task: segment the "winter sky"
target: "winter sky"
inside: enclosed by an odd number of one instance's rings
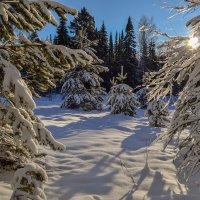
[[[165,32],[171,35],[184,35],[186,32],[185,24],[187,19],[191,16],[186,14],[174,17],[170,19],[169,18],[172,14],[169,9],[163,7],[180,4],[184,0],[56,0],[59,2],[79,10],[84,6],[88,9],[91,14],[95,17],[96,24],[99,29],[104,19],[108,32],[113,32],[114,36],[116,31],[120,31],[125,28],[127,21],[128,16],[131,16],[134,23],[134,26],[137,31],[138,28],[138,23],[140,18],[144,15],[150,18],[153,17],[158,30]],[[45,37],[51,33],[54,34],[55,32],[55,28],[49,25],[40,35]]]

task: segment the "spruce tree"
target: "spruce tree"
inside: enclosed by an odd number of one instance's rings
[[[127,59],[131,59],[136,57],[136,45],[135,36],[133,24],[130,16],[128,19],[128,20],[126,28],[126,35],[124,41],[125,45],[125,49],[124,50],[125,56],[127,56],[127,58],[125,57]]]
[[[99,58],[103,60],[103,61],[107,63],[108,57],[108,37],[106,29],[105,23],[103,22],[100,30],[98,34],[98,39],[97,50],[97,54]]]
[[[126,83],[130,85],[131,87],[135,87],[136,85],[136,70],[137,66],[136,51],[136,44],[134,30],[133,24],[131,18],[129,16],[126,28],[126,35],[124,39],[124,45],[123,50],[124,48],[123,57],[123,63],[125,67],[126,65],[125,72],[129,74],[128,75],[126,81]]]
[[[121,41],[121,34],[120,33],[116,35],[118,36],[116,39],[116,53],[115,58],[116,66],[118,63],[118,66],[120,62],[120,58],[122,54],[122,51],[121,46],[122,48]]]
[[[91,41],[94,41],[98,39],[98,34],[97,30],[95,26],[95,21],[93,16],[91,16],[91,15],[85,7],[83,7],[80,12],[79,12],[77,17],[70,23],[70,29],[72,33],[76,36],[78,35],[80,30],[84,30],[85,33],[84,34],[87,39]],[[73,38],[73,43],[74,47],[79,48],[79,46],[77,46],[76,39],[77,38]]]
[[[102,88],[100,83],[104,81],[99,77],[99,74],[107,70],[106,68],[100,65],[97,65],[93,64],[95,65],[90,65],[82,66],[78,65],[72,70],[68,71],[63,79],[64,84],[63,84],[61,92],[65,95],[64,101],[62,105],[61,104],[61,108],[66,108],[75,109],[82,108],[84,111],[97,110],[101,109],[102,100],[101,95],[103,95],[105,91],[103,87]]]
[[[57,28],[56,36],[55,36],[54,40],[54,44],[57,45],[62,45],[68,47],[70,47],[70,37],[68,33],[68,29],[66,25],[66,21],[64,19],[60,18],[60,22],[58,27]]]
[[[104,66],[108,66],[109,59],[109,55],[108,38],[106,28],[104,22],[103,23],[100,30],[99,29],[98,36],[98,40],[96,48],[95,48],[97,52],[97,56],[104,61]],[[108,90],[110,86],[109,79],[109,74],[106,72],[101,74],[101,78],[103,79],[103,87],[105,87],[107,91]]]

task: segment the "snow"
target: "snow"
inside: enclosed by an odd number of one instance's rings
[[[45,193],[48,200],[126,200],[167,200],[171,199],[178,200],[198,200],[200,194],[196,188],[187,189],[183,182],[179,183],[176,176],[176,169],[173,163],[173,159],[175,155],[174,144],[169,145],[165,152],[161,152],[163,145],[160,141],[154,143],[156,136],[166,130],[148,126],[148,120],[144,115],[145,110],[137,110],[137,115],[132,117],[121,115],[111,115],[108,110],[100,111],[85,112],[78,110],[60,109],[62,98],[53,96],[53,101],[49,101],[46,97],[36,101],[37,107],[35,110],[35,114],[40,117],[48,129],[52,132],[54,137],[64,144],[67,148],[65,152],[55,152],[46,147],[42,149],[47,155],[39,161],[46,169],[48,177],[48,181],[45,187]],[[0,200],[8,200],[12,192],[8,183],[11,182],[4,172],[2,177],[0,173]]]
[[[23,199],[42,200],[46,200],[46,197],[44,192],[43,183],[47,181],[47,177],[46,173],[43,168],[42,168],[38,165],[34,163],[29,163],[23,168],[17,170],[14,175],[12,184],[13,192],[11,199],[12,200]],[[26,184],[24,183],[27,182]]]

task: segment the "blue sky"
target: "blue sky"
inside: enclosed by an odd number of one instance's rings
[[[120,31],[125,28],[127,22],[128,16],[131,16],[133,21],[136,32],[137,34],[138,27],[138,23],[142,15],[144,15],[150,18],[153,17],[158,30],[165,32],[171,35],[182,35],[186,34],[186,30],[185,25],[186,21],[191,15],[183,15],[174,17],[171,19],[168,18],[171,16],[169,9],[161,8],[165,6],[176,5],[184,0],[56,0],[59,2],[79,10],[84,6],[86,7],[91,14],[95,17],[96,25],[99,29],[104,19],[108,32],[112,32],[115,34],[116,31]],[[55,32],[55,27],[51,26],[48,26],[39,34],[44,38],[51,33],[54,34]]]

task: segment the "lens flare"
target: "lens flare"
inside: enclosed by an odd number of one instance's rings
[[[198,38],[196,37],[191,37],[188,43],[191,47],[195,49],[199,47],[200,44],[198,43],[200,42]]]

